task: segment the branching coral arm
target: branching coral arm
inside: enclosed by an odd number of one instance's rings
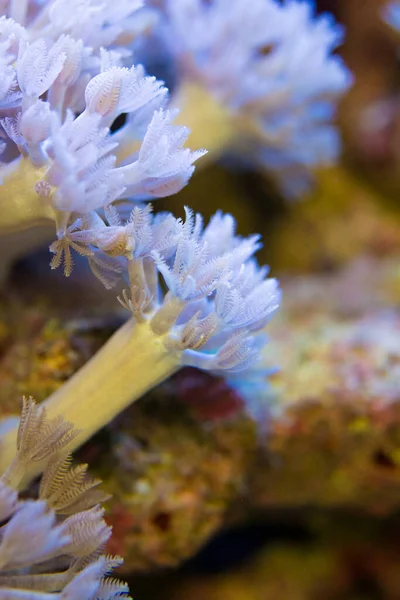
[[[70,452],[104,426],[131,403],[183,366],[188,365],[220,374],[246,373],[255,366],[265,341],[262,330],[280,303],[280,292],[276,280],[267,278],[268,268],[259,268],[253,256],[260,246],[258,235],[242,238],[236,235],[233,216],[217,213],[205,228],[200,216],[187,209],[185,222],[167,213],[154,216],[148,206],[135,207],[128,221],[124,224],[115,209],[107,209],[107,222],[96,218],[79,222],[70,236],[74,242],[86,243],[87,252],[99,252],[100,261],[111,258],[120,260],[121,275],[126,278],[128,286],[120,299],[121,303],[132,315],[89,362],[43,404],[49,417],[61,414],[81,430],[68,445]],[[13,458],[16,431],[11,431],[3,437],[3,451],[0,457],[0,468],[4,469]],[[30,476],[41,470],[41,464],[34,464]]]
[[[134,320],[130,319],[79,372],[43,403],[49,418],[59,414],[66,415],[81,430],[67,449],[71,450],[80,445],[127,407],[153,387],[174,373],[180,366],[179,356],[172,354],[164,346],[161,339],[151,331],[148,325],[135,324]],[[16,429],[2,437],[2,451],[0,455],[0,471],[4,470],[15,454]],[[34,462],[30,467],[30,476],[40,473],[42,465]]]

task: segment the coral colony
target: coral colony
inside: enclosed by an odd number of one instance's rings
[[[261,245],[259,236],[236,236],[234,217],[217,212],[206,226],[201,216],[186,208],[184,220],[167,213],[154,214],[146,201],[174,194],[186,185],[204,151],[185,148],[189,130],[177,120],[197,123],[199,132],[204,130],[198,114],[219,118],[208,131],[212,158],[244,141],[243,152],[272,171],[288,190],[298,186],[298,175],[316,163],[330,161],[338,152],[337,130],[330,124],[336,101],[349,85],[350,77],[339,58],[330,54],[340,41],[342,32],[328,16],[314,18],[308,1],[239,0],[171,0],[160,6],[145,8],[140,0],[0,0],[2,15],[0,19],[0,204],[3,227],[14,228],[44,218],[54,222],[55,240],[51,245],[51,268],[63,267],[66,277],[72,273],[74,252],[86,257],[93,272],[109,289],[119,284],[119,299],[130,318],[83,368],[44,403],[49,420],[61,415],[80,429],[68,442],[68,450],[74,449],[136,399],[184,365],[235,376],[255,370],[265,338],[262,331],[281,301],[278,284],[253,257]],[[135,63],[135,45],[153,29],[166,43],[175,66],[178,84],[171,98],[164,84]],[[43,540],[44,558],[57,556],[68,535],[63,525],[54,526],[54,515],[39,502],[24,504],[15,512],[16,495],[5,488],[1,495],[9,530],[17,529],[19,520],[37,513],[51,541]],[[15,455],[16,427],[3,436],[0,471],[7,469]],[[107,559],[100,558],[88,567],[88,581],[99,581],[108,567]],[[27,461],[24,477],[28,479],[45,468],[42,460]],[[3,559],[0,568],[13,571],[24,565]],[[116,132],[113,124],[123,114],[126,120]],[[130,202],[130,217],[121,208],[120,201]],[[29,586],[40,580],[39,576],[29,578]],[[11,536],[3,535],[0,550]],[[38,593],[31,598],[48,598]],[[215,144],[216,131],[221,139]]]
[[[72,444],[80,444],[135,399],[182,366],[189,365],[217,373],[235,373],[253,368],[265,339],[262,330],[279,303],[280,294],[276,280],[268,278],[268,269],[259,267],[253,256],[260,246],[259,235],[242,238],[236,235],[234,217],[217,212],[207,226],[187,208],[184,221],[168,213],[153,214],[149,204],[132,204],[131,216],[123,222],[116,201],[125,197],[137,201],[176,193],[186,184],[193,171],[193,163],[205,153],[183,147],[189,130],[173,123],[177,111],[166,109],[167,89],[153,77],[146,76],[140,66],[120,66],[125,58],[114,42],[131,35],[123,27],[135,20],[131,2],[113,3],[110,13],[98,2],[78,2],[76,15],[64,0],[43,5],[10,5],[9,16],[18,16],[22,24],[4,16],[0,23],[4,78],[2,97],[4,156],[10,159],[3,166],[3,203],[27,203],[34,197],[31,208],[54,218],[57,238],[49,248],[54,254],[51,267],[63,266],[67,276],[73,267],[72,251],[87,257],[92,270],[108,288],[123,281],[120,302],[132,316],[85,367],[45,403],[50,415],[63,414],[82,430]],[[110,132],[111,123],[122,113],[127,115],[126,123],[115,135]],[[6,450],[14,447],[15,431],[4,439],[3,465],[10,459]],[[93,19],[88,39],[74,38],[86,33],[82,25]]]
[[[36,406],[33,400],[24,398],[23,409],[18,433],[17,452],[13,461],[0,479],[0,520],[2,524],[0,535],[0,600],[111,600],[115,598],[127,598],[128,586],[117,579],[106,576],[123,562],[120,557],[103,555],[102,551],[111,534],[111,528],[107,526],[103,518],[104,511],[99,504],[108,498],[98,487],[100,481],[89,477],[86,472],[87,465],[70,466],[71,461],[64,449],[77,433],[71,424],[61,418],[48,419],[43,409]],[[19,499],[17,491],[29,465],[39,460],[46,460],[46,466],[41,482],[37,499]]]

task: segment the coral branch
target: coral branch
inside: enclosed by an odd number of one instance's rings
[[[61,388],[49,397],[42,405],[46,410],[48,418],[53,418],[57,415],[68,415],[68,419],[81,430],[68,447],[69,452],[78,447],[131,403],[177,370],[181,364],[179,352],[171,353],[164,347],[162,338],[154,334],[147,323],[135,324],[131,319],[108,341],[94,357]],[[0,458],[0,472],[4,471],[10,463],[15,453],[16,429],[12,429],[2,439],[2,450]],[[39,462],[30,469],[28,476],[32,477],[40,472],[43,465]]]

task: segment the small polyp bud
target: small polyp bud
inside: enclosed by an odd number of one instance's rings
[[[116,227],[111,227],[102,229],[96,233],[96,245],[104,252],[110,256],[114,257],[121,256],[125,256],[131,259],[134,248],[134,240],[128,235],[125,227],[121,226]]]
[[[183,329],[181,336],[181,343],[183,348],[199,349],[204,346],[216,330],[217,324],[217,318],[214,312],[203,319],[200,319],[200,313],[196,313]]]
[[[20,124],[20,131],[27,143],[38,143],[43,141],[49,137],[50,133],[50,124],[51,112],[49,103],[38,100],[22,114]]]
[[[105,116],[113,112],[117,107],[120,95],[121,83],[122,79],[121,74],[121,70],[117,68],[113,68],[105,72],[101,73],[92,79],[86,87],[85,96],[86,106],[89,111],[98,113],[103,116]]]
[[[66,59],[63,68],[58,77],[58,81],[67,86],[74,84],[78,78],[81,72],[84,55],[90,53],[90,49],[85,49],[82,40],[75,40],[68,36],[61,36],[56,43],[60,50],[65,53]]]
[[[49,183],[45,180],[41,180],[36,183],[35,188],[36,193],[40,196],[45,197],[49,197],[51,192],[51,187]]]

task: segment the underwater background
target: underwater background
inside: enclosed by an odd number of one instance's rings
[[[134,599],[196,600],[400,600],[400,32],[385,19],[387,3],[382,0],[320,0],[315,3],[318,15],[328,11],[345,29],[343,44],[333,50],[351,74],[351,81],[342,82],[337,114],[331,117],[343,144],[334,164],[307,164],[307,182],[291,177],[292,163],[255,158],[254,140],[237,140],[214,160],[202,157],[188,185],[171,197],[162,197],[154,203],[155,211],[171,211],[181,218],[186,204],[208,220],[219,209],[235,216],[238,235],[261,234],[263,246],[256,255],[260,264],[267,263],[282,288],[282,304],[266,328],[268,343],[261,351],[265,376],[261,382],[241,377],[227,381],[222,374],[184,367],[114,418],[75,453],[112,496],[106,503],[106,522],[114,528],[106,550],[125,559],[117,575],[128,582]],[[71,278],[49,268],[48,245],[53,239],[46,223],[39,223],[22,243],[16,232],[0,231],[2,270],[0,302],[0,410],[3,418],[18,414],[22,394],[31,394],[39,403],[59,389],[100,349],[126,318],[116,298],[91,273],[84,256],[77,256]],[[175,88],[177,76],[170,63],[161,60],[154,38],[136,50],[148,71]],[[199,138],[219,138],[214,114],[200,128]],[[124,118],[112,124],[117,136]],[[242,121],[230,125],[241,135]],[[308,147],[307,131],[299,144]],[[189,139],[190,148],[204,147],[196,142]]]

